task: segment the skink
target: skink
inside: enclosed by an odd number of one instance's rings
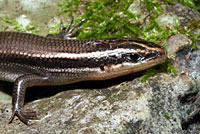
[[[16,115],[23,123],[27,124],[29,119],[37,119],[37,114],[34,112],[29,112],[24,109],[24,103],[26,88],[32,86],[53,85],[57,85],[73,83],[81,81],[94,80],[102,80],[111,79],[120,76],[144,70],[165,61],[167,53],[165,48],[156,44],[139,39],[131,38],[116,38],[96,39],[74,40],[68,40],[45,37],[26,33],[10,32],[0,32],[0,80],[14,82],[12,101],[13,111],[10,121],[11,123]]]

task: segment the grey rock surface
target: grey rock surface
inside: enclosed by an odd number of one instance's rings
[[[85,89],[67,90],[59,93],[54,96],[34,101],[26,105],[26,108],[37,110],[40,114],[40,120],[29,122],[29,126],[27,126],[17,120],[8,125],[8,120],[11,114],[11,105],[7,104],[1,104],[0,124],[1,122],[0,130],[4,133],[67,133],[71,134],[80,133],[87,133],[91,134],[98,133],[122,133],[126,134],[131,133],[161,133],[185,133],[181,126],[181,121],[189,115],[185,114],[191,105],[195,108],[195,104],[191,104],[184,105],[180,103],[178,96],[182,95],[186,92],[191,92],[196,91],[195,82],[192,78],[185,75],[179,75],[175,77],[168,74],[160,74],[150,78],[146,83],[141,83],[140,77],[128,82],[123,82],[119,84],[108,87],[110,88],[100,89],[92,89],[94,90]],[[198,134],[198,129],[188,130],[195,134]],[[194,127],[199,128],[198,124],[193,126]]]

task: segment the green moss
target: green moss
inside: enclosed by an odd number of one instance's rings
[[[200,2],[199,4],[198,0],[197,1],[193,0],[178,0],[178,3],[180,3],[185,6],[187,6],[194,9],[194,10],[199,11],[200,11]],[[196,2],[196,3],[195,4],[195,2]]]
[[[83,29],[80,33],[77,38],[99,38],[118,37],[134,37],[138,36],[139,24],[131,23],[130,20],[136,18],[136,16],[132,14],[128,11],[128,9],[133,0],[129,0],[123,1],[125,0],[120,0],[117,2],[114,0],[97,0],[95,1],[87,2],[85,6],[85,12],[82,16],[78,17],[75,21],[78,21],[84,18],[88,21],[82,25]],[[61,9],[64,10],[66,9]]]
[[[165,114],[165,116],[168,120],[171,116],[167,111]]]
[[[75,11],[76,13],[76,11],[80,4],[81,0],[67,0],[65,1],[60,3],[59,5],[61,8],[61,12],[60,10],[59,15],[64,13],[68,13],[70,17],[71,16],[72,16]]]
[[[0,21],[1,20],[10,25],[16,30],[20,32],[35,33],[39,32],[39,29],[37,28],[32,24],[29,25],[24,28],[22,24],[19,24],[16,20],[6,17],[0,17]]]
[[[139,24],[130,23],[130,19],[132,19],[136,17],[135,15],[131,14],[128,10],[128,9],[130,5],[133,1],[132,0],[126,1],[121,0],[117,2],[114,1],[116,0],[105,0],[101,1],[96,1],[90,2],[86,4],[86,11],[82,18],[87,18],[87,24],[85,24],[86,30],[80,34],[79,38],[103,38],[122,37],[134,37],[138,35],[139,25]]]
[[[165,73],[163,72],[167,73],[165,72],[170,73],[176,75],[177,75],[177,72],[174,66],[173,65],[172,61],[168,60],[165,61],[165,62],[149,69],[145,71],[145,72],[141,79],[142,82],[145,82],[148,78],[153,76],[159,73]]]
[[[148,12],[154,12],[150,17],[148,25],[145,25],[139,21],[137,16],[131,13],[128,9],[133,2],[133,0],[120,0],[117,2],[114,0],[94,0],[96,1],[87,2],[85,6],[85,11],[83,15],[76,18],[75,21],[76,22],[82,19],[86,19],[88,21],[82,25],[83,29],[77,37],[78,39],[91,38],[102,38],[125,37],[138,37],[150,41],[161,44],[165,43],[169,36],[178,33],[178,27],[179,25],[177,21],[177,26],[172,29],[161,29],[157,23],[156,19],[163,11],[161,5],[168,3],[168,1],[164,2],[159,2],[156,0],[151,1],[147,0],[144,0],[144,5]],[[78,8],[77,6],[83,1],[78,0],[73,2],[67,0],[64,5],[64,3],[60,4],[62,9],[60,13],[69,12],[69,14],[73,16],[72,10],[73,11]]]
[[[131,13],[128,9],[134,0],[118,0],[117,2],[114,0],[96,0],[92,1],[86,2],[85,7],[84,14],[75,18],[75,22],[76,22],[82,19],[86,19],[88,21],[82,25],[83,29],[77,37],[78,39],[93,38],[102,38],[125,37],[138,37],[148,41],[151,41],[160,44],[164,46],[166,42],[169,37],[180,32],[179,26],[179,22],[177,21],[175,26],[171,29],[166,28],[164,29],[160,28],[157,22],[156,23],[156,18],[163,13],[162,5],[167,4],[175,4],[175,1],[168,0],[163,2],[155,0],[149,1],[151,0],[145,0],[142,2],[147,10],[149,13],[153,11],[153,14],[150,15],[148,25],[144,25],[143,23],[139,22],[138,17],[141,17],[135,15]],[[68,13],[73,16],[75,12],[79,7],[83,1],[79,0],[68,0],[60,4],[61,10],[60,14],[67,12]],[[183,4],[187,6],[194,7],[195,6],[191,0],[187,2],[183,0],[180,2],[186,4]],[[197,37],[194,38],[197,39]]]
[[[191,39],[193,44],[192,43],[192,48],[190,49],[195,49],[197,46],[197,42],[200,42],[200,32],[196,31],[197,32],[193,32],[197,29],[200,29],[200,22],[199,24],[200,20],[192,20],[190,24],[180,29],[179,28],[180,33],[181,33],[187,36]]]

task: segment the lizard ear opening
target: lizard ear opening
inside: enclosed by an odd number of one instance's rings
[[[101,71],[105,71],[104,65],[102,63],[100,66]]]

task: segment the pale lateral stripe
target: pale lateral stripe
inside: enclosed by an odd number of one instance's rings
[[[133,43],[136,45],[141,46],[147,49],[148,50],[152,50],[153,51],[157,49],[158,50],[162,49],[161,48],[153,47],[147,47],[149,46],[141,43],[135,42]]]
[[[11,54],[23,55],[24,56],[39,58],[66,58],[71,59],[88,58],[99,58],[111,56],[115,56],[119,57],[122,55],[120,54],[127,53],[138,53],[138,51],[142,53],[146,53],[148,51],[143,50],[131,49],[117,48],[119,49],[109,50],[101,51],[97,51],[85,53],[79,53],[81,54],[73,53],[65,53],[59,52],[61,53],[55,52],[42,52],[44,53],[36,52],[30,52],[30,53],[28,52],[14,51],[12,49]],[[5,54],[10,53],[5,50],[0,50],[0,53],[4,53]]]
[[[79,68],[63,68],[59,69],[53,68],[49,68],[48,71],[53,72],[102,72],[103,74],[103,71],[101,71],[100,67],[91,68],[87,67],[83,67]],[[128,67],[132,67],[133,69],[133,67],[138,65],[142,63],[145,63],[145,61],[136,63],[127,62],[123,63],[114,65],[113,63],[111,66],[109,66],[109,68],[116,69],[123,68],[121,69]],[[108,66],[104,66],[107,67],[108,67]]]

